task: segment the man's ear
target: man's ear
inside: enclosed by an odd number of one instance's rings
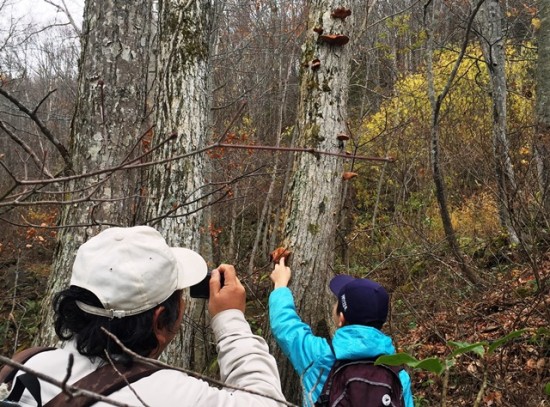
[[[153,318],[153,332],[157,338],[158,344],[157,349],[153,351],[154,356],[150,356],[152,359],[160,354],[159,350],[163,350],[167,345],[170,340],[169,335],[170,331],[161,321],[161,315],[165,310],[165,306],[160,306],[154,309]]]
[[[338,315],[338,328],[339,328],[345,325],[345,318],[343,312],[340,312]]]

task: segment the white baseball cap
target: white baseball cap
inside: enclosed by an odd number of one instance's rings
[[[204,279],[207,273],[207,265],[202,256],[190,249],[169,247],[158,231],[148,226],[136,226],[127,228],[115,227],[104,230],[79,247],[73,266],[70,284],[89,290],[98,297],[104,308],[96,307],[77,301],[77,307],[90,314],[114,318],[119,318],[138,314],[153,308],[166,300],[177,290],[192,286]]]

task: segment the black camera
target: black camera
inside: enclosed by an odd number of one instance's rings
[[[203,280],[196,284],[190,287],[190,296],[193,298],[197,298],[208,299],[210,294],[209,285],[212,272],[208,271],[206,276]],[[222,288],[224,284],[224,274],[220,272],[220,281]]]

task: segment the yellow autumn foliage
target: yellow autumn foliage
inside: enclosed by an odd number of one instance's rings
[[[358,171],[365,182],[357,185],[356,197],[361,214],[357,215],[358,230],[368,228],[376,204],[377,226],[396,223],[395,230],[385,228],[384,234],[388,240],[397,236],[401,238],[407,233],[394,219],[405,219],[418,231],[431,238],[444,237],[434,195],[430,161],[432,117],[432,109],[428,95],[426,72],[417,72],[398,79],[394,86],[393,96],[383,102],[378,110],[361,123],[359,132],[361,144],[370,149],[363,154],[396,157],[397,161],[382,168],[379,164],[365,165]],[[453,224],[459,234],[483,237],[499,231],[499,220],[494,199],[495,183],[493,148],[493,110],[489,77],[480,47],[472,45],[468,50],[449,92],[442,105],[440,120],[440,159],[445,179]],[[533,46],[525,43],[523,47],[508,46],[506,71],[508,87],[507,99],[508,131],[513,164],[520,167],[530,156],[530,137],[534,112],[534,82],[532,72],[536,56]],[[455,50],[445,50],[434,54],[434,83],[437,96],[445,88],[458,54]],[[382,177],[380,196],[376,197],[380,177]]]

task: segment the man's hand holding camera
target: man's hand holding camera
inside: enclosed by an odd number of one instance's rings
[[[209,312],[212,317],[223,311],[231,309],[237,309],[243,312],[245,311],[246,297],[245,289],[237,277],[235,269],[232,265],[222,264],[216,269],[212,271],[209,284],[210,293],[208,305]],[[221,283],[223,275],[223,285]]]

